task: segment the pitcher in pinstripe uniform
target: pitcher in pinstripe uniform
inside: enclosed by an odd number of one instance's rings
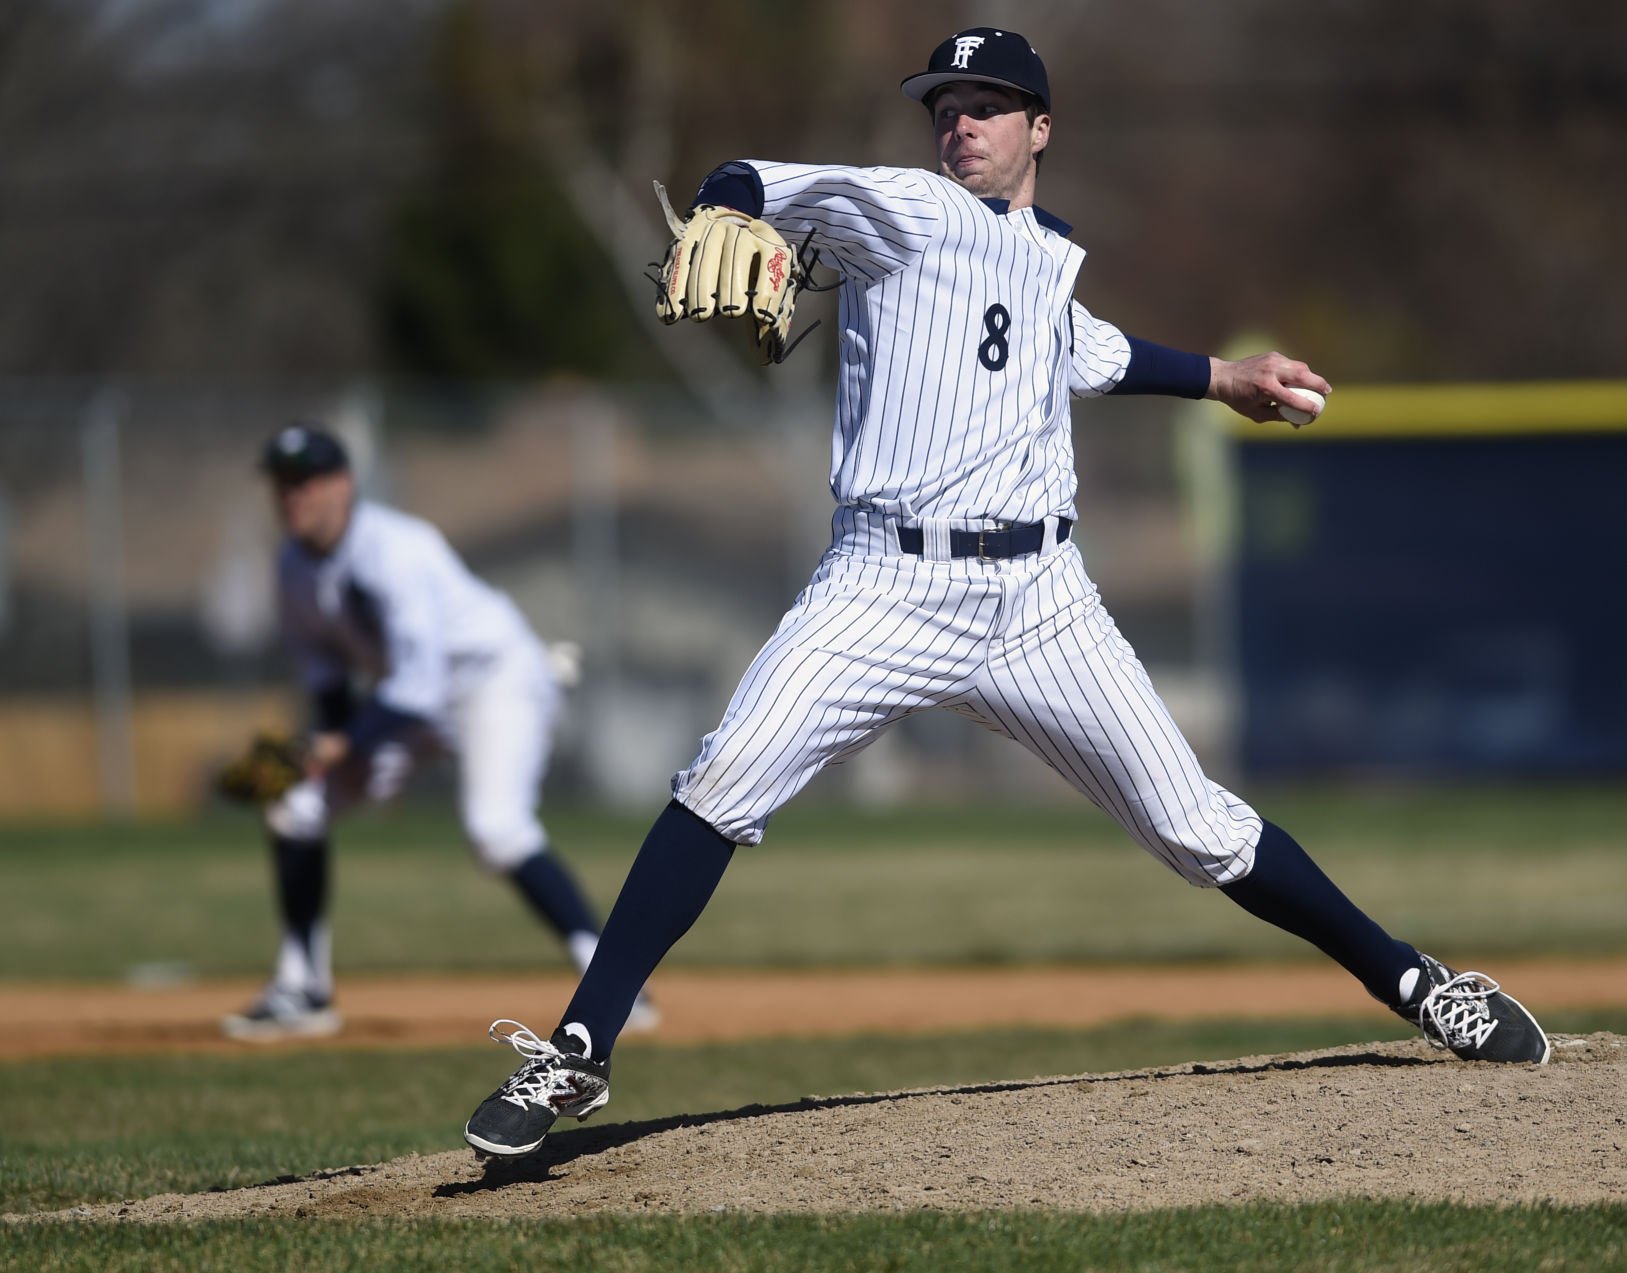
[[[688,767],[673,778],[672,800],[646,839],[607,923],[598,952],[550,1039],[505,1020],[491,1030],[527,1059],[475,1112],[464,1133],[479,1153],[514,1156],[533,1152],[557,1117],[584,1117],[608,1100],[609,1054],[636,994],[665,953],[701,913],[737,846],[759,843],[769,819],[823,767],[857,753],[891,723],[930,706],[957,711],[1027,747],[1188,883],[1217,889],[1250,912],[1317,945],[1428,1037],[1466,1059],[1545,1062],[1550,1047],[1535,1019],[1482,973],[1459,974],[1386,933],[1345,898],[1289,835],[1207,776],[1101,601],[1069,536],[1076,514],[1069,398],[1138,392],[1218,400],[1253,420],[1275,419],[1298,385],[1326,394],[1330,384],[1304,364],[1273,352],[1232,362],[1169,349],[1125,334],[1072,299],[1083,256],[1064,223],[1035,204],[1036,177],[1051,133],[1050,92],[1040,57],[1018,33],[980,27],[950,36],[901,88],[927,108],[936,145],[937,171],[735,161],[705,178],[694,204],[736,208],[813,247],[840,276],[838,385],[830,480],[836,504],[831,545]]]

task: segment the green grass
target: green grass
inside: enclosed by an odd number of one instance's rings
[[[267,1053],[58,1059],[0,1064],[0,1212],[55,1210],[77,1204],[244,1185],[333,1167],[461,1148],[461,1119],[512,1070],[513,1053],[491,1046],[480,1050],[316,1049]],[[796,1101],[805,1096],[1013,1080],[1307,1049],[1409,1034],[1403,1023],[1256,1020],[1194,1024],[1136,1022],[1088,1031],[1010,1030],[992,1033],[690,1046],[628,1041],[618,1049],[613,1120],[627,1122]],[[1556,1016],[1544,1023],[1559,1031],[1627,1030],[1627,1013]]]
[[[835,808],[813,800],[779,815],[764,846],[740,851],[707,913],[669,958],[673,966],[837,966],[1308,958],[1304,947],[1203,890],[1190,888],[1131,846],[1116,826],[1086,805],[1016,809],[981,804],[887,813]],[[1488,960],[1509,955],[1619,953],[1627,949],[1619,899],[1627,894],[1627,789],[1557,786],[1525,789],[1341,789],[1252,794],[1260,810],[1293,831],[1347,893],[1391,930],[1431,949]],[[0,828],[0,977],[109,980],[143,964],[181,964],[202,977],[263,974],[275,940],[266,856],[252,818],[217,814],[190,823]],[[363,815],[341,827],[335,869],[335,953],[341,974],[348,971],[529,969],[564,966],[562,951],[536,925],[506,885],[474,868],[443,808]],[[655,806],[645,816],[547,810],[554,839],[603,910],[612,901]]]
[[[538,1264],[569,1269],[1331,1269],[1627,1269],[1627,1207],[1470,1209],[1356,1202],[1298,1207],[1250,1206],[1105,1217],[1044,1214],[593,1219],[576,1222],[231,1222],[191,1226],[23,1225],[0,1230],[0,1269],[507,1269]],[[762,966],[1317,958],[1209,892],[1188,888],[1129,845],[1118,828],[1084,805],[1020,810],[983,804],[889,813],[840,809],[812,800],[779,816],[764,847],[743,851],[673,965]],[[332,1049],[0,1063],[0,1211],[38,1211],[163,1192],[237,1186],[349,1164],[458,1148],[461,1118],[511,1069],[512,1053],[481,1050]],[[1619,899],[1627,894],[1627,790],[1556,788],[1249,792],[1260,811],[1291,829],[1353,897],[1393,930],[1441,953],[1561,955],[1627,951]],[[263,975],[274,940],[265,856],[252,818],[215,814],[189,823],[0,828],[0,977],[116,979],[140,963],[183,963],[200,976]],[[630,1040],[618,1050],[615,1119],[635,1121],[839,1093],[1024,1078],[1298,1050],[1408,1033],[1364,1020],[1127,1025],[1103,1029],[683,1047]],[[472,866],[448,815],[436,805],[363,816],[341,828],[336,877],[336,953],[341,971],[532,969],[564,962],[508,889]],[[636,817],[550,808],[548,826],[602,908],[608,906],[658,804]],[[1627,1032],[1627,1013],[1544,1015],[1551,1030]]]
[[[840,1217],[734,1217],[623,1219],[487,1224],[470,1221],[348,1224],[317,1220],[294,1225],[250,1221],[148,1229],[77,1225],[70,1231],[29,1227],[8,1233],[0,1268],[118,1273],[135,1269],[231,1269],[243,1273],[289,1269],[504,1270],[523,1268],[623,1271],[865,1270],[1010,1273],[1111,1270],[1127,1273],[1298,1269],[1345,1273],[1400,1269],[1522,1273],[1535,1269],[1615,1270],[1627,1264],[1627,1205],[1564,1211],[1548,1207],[1497,1209],[1354,1201],[1322,1205],[1187,1209],[1108,1217],[1023,1213]]]

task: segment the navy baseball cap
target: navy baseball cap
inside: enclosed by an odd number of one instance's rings
[[[1051,109],[1047,74],[1041,58],[1025,37],[1015,32],[977,26],[950,36],[933,51],[926,71],[906,78],[900,83],[904,96],[923,102],[933,89],[952,82],[963,81],[990,83],[1018,90],[1037,98],[1046,113]]]
[[[267,441],[263,450],[259,467],[277,482],[298,483],[316,476],[347,470],[350,466],[346,450],[335,436],[314,425],[298,423],[284,428]]]

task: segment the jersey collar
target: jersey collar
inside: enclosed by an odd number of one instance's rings
[[[1037,223],[1063,237],[1069,237],[1073,227],[1037,205],[1030,205]],[[997,198],[984,198],[980,200],[997,215],[1005,216],[1010,209],[1008,200]]]

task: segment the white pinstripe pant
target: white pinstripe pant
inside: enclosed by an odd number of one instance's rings
[[[466,836],[477,858],[492,871],[509,872],[549,842],[535,809],[548,765],[562,696],[541,643],[530,639],[508,643],[488,666],[455,685],[444,709],[444,718],[366,755],[350,757],[324,779],[306,780],[265,809],[265,819],[272,832],[304,841],[325,838],[333,817],[367,801],[390,801],[400,795],[414,770],[448,750],[457,757],[459,769],[459,809]]]
[[[895,528],[878,518],[838,514],[837,540],[738,686],[719,727],[704,739],[695,762],[673,778],[673,796],[732,841],[759,843],[768,819],[824,767],[864,748],[890,723],[928,707],[949,707],[1022,744],[1122,825],[1138,844],[1193,884],[1215,887],[1243,877],[1250,871],[1262,821],[1245,802],[1207,778],[1132,650],[1105,610],[1071,542],[1007,561],[929,560],[897,552]]]

